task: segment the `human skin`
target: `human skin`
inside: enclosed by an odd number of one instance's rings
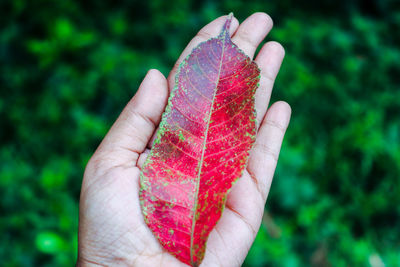
[[[167,79],[157,70],[150,70],[142,82],[135,96],[130,100],[89,161],[86,167],[82,184],[80,203],[79,230],[79,242],[77,266],[187,266],[165,251],[145,223],[141,212],[139,200],[139,175],[143,164],[151,148],[155,133],[166,105],[170,90],[174,87],[176,71],[184,58],[201,42],[218,35],[227,17],[223,15],[202,28],[190,42],[178,59]],[[241,266],[253,242],[261,223],[265,204],[275,170],[283,138],[290,120],[291,110],[287,102],[279,101],[268,107],[274,81],[284,57],[284,50],[279,43],[271,41],[263,45],[255,60],[261,70],[260,86],[255,95],[258,131],[255,143],[251,151],[247,167],[242,176],[229,193],[224,211],[220,220],[209,236],[205,256],[201,266]],[[230,29],[232,41],[252,59],[256,49],[272,28],[272,19],[266,13],[255,13],[240,24],[234,17]]]

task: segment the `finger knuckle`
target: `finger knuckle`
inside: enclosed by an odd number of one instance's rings
[[[256,143],[255,145],[255,149],[259,151],[265,156],[269,157],[275,162],[277,162],[278,161],[279,151],[276,150],[269,145],[264,143]]]
[[[202,30],[200,30],[197,35],[198,38],[202,40],[202,41],[207,40],[214,37],[215,36],[212,36],[209,32]]]
[[[265,124],[283,133],[285,133],[287,126],[283,124],[280,123],[280,122],[273,120],[266,119],[264,122],[264,124]]]

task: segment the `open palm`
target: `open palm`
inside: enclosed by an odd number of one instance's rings
[[[139,176],[141,167],[149,153],[154,135],[166,105],[170,89],[174,87],[174,78],[180,62],[201,42],[218,35],[226,18],[225,16],[213,21],[200,30],[185,49],[167,79],[158,70],[150,70],[144,79],[137,93],[127,105],[90,160],[86,168],[81,192],[80,209],[78,266],[186,266],[171,255],[164,251],[144,221],[139,204]],[[263,46],[255,59],[261,70],[260,86],[256,94],[257,125],[259,125],[256,142],[251,152],[247,168],[228,196],[226,206],[221,218],[209,237],[205,257],[201,266],[240,266],[244,260],[260,226],[266,200],[276,165],[283,137],[289,122],[291,110],[286,102],[276,102],[267,110],[274,80],[279,70],[284,54],[282,46],[275,42],[268,42]],[[234,18],[230,29],[233,41],[252,59],[258,46],[272,28],[272,21],[269,16],[263,13],[255,13],[240,25]]]

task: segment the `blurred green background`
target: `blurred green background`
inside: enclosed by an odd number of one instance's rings
[[[123,107],[132,96],[149,68],[159,68],[166,76],[183,48],[201,26],[217,17],[232,11],[241,21],[255,11],[268,12],[274,20],[275,27],[267,39],[280,41],[286,49],[286,57],[273,94],[273,100],[284,99],[292,105],[293,116],[283,148],[260,231],[244,265],[249,266],[400,266],[400,13],[399,0],[351,0],[345,1],[319,0],[240,1],[236,0],[210,1],[179,0],[175,1],[78,1],[14,0],[0,2],[0,255],[1,266],[73,266],[77,251],[78,202],[82,176],[85,164]]]

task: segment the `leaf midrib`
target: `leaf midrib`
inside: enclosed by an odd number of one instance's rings
[[[190,258],[191,264],[193,267],[194,262],[193,255],[194,250],[193,252],[194,233],[196,222],[196,214],[198,203],[198,197],[200,180],[203,163],[206,147],[208,134],[210,123],[211,116],[213,112],[213,109],[216,95],[218,86],[220,81],[220,76],[222,67],[222,63],[224,54],[225,46],[225,42],[226,34],[223,34],[222,45],[222,50],[220,59],[220,63],[218,71],[218,74],[214,91],[211,103],[211,106],[207,121],[207,126],[205,131],[205,135],[202,148],[202,154],[199,163],[199,169],[197,179],[195,198],[194,213],[192,219],[192,226],[190,238]]]

